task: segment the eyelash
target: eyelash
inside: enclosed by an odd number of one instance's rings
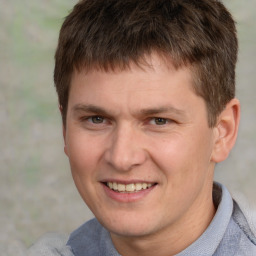
[[[159,126],[163,126],[167,124],[172,122],[173,121],[167,118],[158,117],[154,117],[149,119],[149,123],[153,121],[154,121],[155,125]],[[159,124],[156,123],[159,121],[161,122],[162,121],[165,123]]]
[[[80,121],[84,122],[85,121],[89,122],[93,124],[100,124],[105,123],[103,122],[107,119],[102,116],[98,115],[93,115],[95,116],[88,116],[82,117],[81,116]],[[93,119],[100,119],[103,121],[101,122],[94,122]]]
[[[95,125],[95,126],[99,125],[103,125],[107,124],[111,122],[108,118],[98,115],[92,115],[94,116],[89,116],[81,117],[80,120],[82,122],[87,122],[91,124],[91,125]],[[159,126],[165,126],[171,123],[175,122],[176,121],[167,118],[159,117],[149,117],[151,118],[147,118],[145,124],[149,124],[149,125],[161,127]],[[163,123],[159,123],[159,121],[161,122]],[[100,122],[97,122],[98,121]]]

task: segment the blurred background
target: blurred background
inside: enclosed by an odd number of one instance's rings
[[[58,32],[64,18],[72,7],[78,1],[72,0],[0,0],[0,127],[0,162],[1,166],[0,175],[0,252],[7,256],[16,256],[23,255],[25,249],[46,232],[53,231],[69,233],[92,216],[80,198],[73,183],[69,169],[69,164],[63,152],[62,130],[56,95],[53,83],[54,52],[57,42]],[[235,194],[249,201],[251,207],[255,207],[256,203],[256,76],[256,0],[226,0],[224,2],[236,18],[240,45],[240,49],[237,73],[237,95],[242,105],[242,116],[238,141],[228,160],[218,165],[215,179],[223,183]]]

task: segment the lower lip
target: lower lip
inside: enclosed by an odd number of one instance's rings
[[[108,197],[119,202],[127,203],[130,202],[134,202],[140,200],[144,198],[156,188],[156,184],[151,187],[137,192],[118,192],[111,189],[107,186],[104,184],[102,184],[104,190]]]

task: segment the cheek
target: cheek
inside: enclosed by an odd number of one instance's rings
[[[74,182],[81,196],[90,209],[92,206],[94,201],[98,201],[92,195],[96,194],[95,188],[95,184],[97,184],[97,173],[98,165],[100,157],[99,147],[94,147],[93,142],[84,137],[72,135],[68,138],[67,143],[67,148],[69,161]]]
[[[157,144],[151,149],[155,151],[152,153],[152,157],[159,167],[164,171],[166,175],[170,176],[174,176],[187,179],[194,178],[209,167],[211,154],[212,149],[211,140],[209,140],[209,133],[204,136],[193,136],[193,134],[187,135],[188,136],[178,134],[180,135],[174,136],[168,140],[162,141],[162,144]]]
[[[99,154],[100,156],[99,148],[101,147],[93,147],[94,143],[85,136],[73,133],[72,135],[67,137],[67,141],[66,146],[67,154],[70,162],[72,173],[74,173],[77,175],[82,176],[86,176],[90,174],[95,168],[97,161],[99,161]]]
[[[179,136],[170,136],[170,138],[161,141],[161,143],[157,142],[158,143],[151,143],[155,146],[153,147],[152,148],[152,156],[159,166],[160,165],[164,170],[169,169],[175,171],[175,167],[181,166],[186,164],[191,156],[191,147],[183,136],[177,135]]]

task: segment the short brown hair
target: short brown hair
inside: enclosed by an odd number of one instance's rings
[[[235,97],[235,69],[237,58],[237,50],[238,46],[235,23],[231,15],[221,2],[216,0],[90,0],[80,0],[66,18],[60,31],[59,40],[55,56],[54,80],[59,99],[59,103],[62,109],[63,122],[65,126],[70,83],[74,69],[84,68],[88,71],[95,68],[107,71],[116,68],[127,69],[132,62],[139,65],[145,56],[156,52],[170,59],[175,68],[186,66],[190,68],[193,76],[195,92],[205,99],[208,113],[208,121],[210,128],[215,125],[218,116],[228,102]]]

